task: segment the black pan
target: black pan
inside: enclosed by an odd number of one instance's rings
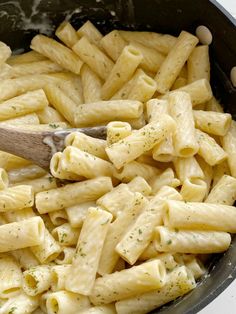
[[[205,25],[212,31],[213,41],[210,47],[210,52],[212,68],[212,84],[215,95],[220,98],[226,110],[236,116],[236,91],[230,80],[230,71],[236,64],[236,21],[214,0],[135,0],[40,0],[18,0],[4,1],[0,0],[0,39],[8,44],[18,52],[28,49],[31,38],[40,31],[51,36],[55,28],[65,17],[69,18],[74,27],[79,28],[88,18],[104,33],[116,28],[122,29],[155,31],[177,35],[182,29],[194,33],[197,26]],[[179,314],[193,314],[198,312],[220,294],[236,277],[236,238],[234,238],[231,247],[225,254],[216,256],[209,267],[209,276],[201,280],[197,288],[186,296],[152,313]]]

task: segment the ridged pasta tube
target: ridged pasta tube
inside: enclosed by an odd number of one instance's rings
[[[236,166],[235,162],[236,154],[236,122],[234,121],[232,121],[231,126],[228,132],[222,139],[222,144],[223,148],[226,152],[228,155],[228,162],[231,174],[234,177],[236,177]]]
[[[58,27],[56,30],[55,35],[67,46],[71,48],[79,39],[79,37],[76,31],[71,24],[67,21],[63,21]]]
[[[17,185],[19,186],[9,187],[0,191],[0,212],[4,212],[14,210],[19,210],[28,207],[32,206],[34,203],[34,199],[32,189],[32,187],[27,185]]]
[[[41,265],[34,267],[24,271],[23,276],[23,282],[22,287],[25,293],[31,296],[34,296],[39,294],[49,289],[51,285],[52,277],[52,275],[51,266],[47,265]]]
[[[203,45],[201,46],[195,47],[190,56],[187,62],[188,72],[188,83],[190,83],[200,79],[206,79],[210,82],[210,69],[209,50],[209,46],[207,45]]]
[[[101,80],[93,70],[89,68],[88,64],[84,64],[81,69],[81,79],[83,90],[84,103],[89,103],[96,102],[102,100],[101,94],[102,82]]]

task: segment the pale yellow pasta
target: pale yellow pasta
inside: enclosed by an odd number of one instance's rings
[[[162,97],[163,99],[167,98],[173,93],[177,91],[185,92],[189,94],[191,98],[192,105],[195,106],[207,102],[205,101],[209,101],[212,97],[213,96],[210,84],[206,79],[201,79],[187,85],[181,87],[170,92],[163,96]]]
[[[86,37],[82,37],[72,48],[75,53],[80,57],[82,61],[88,65],[101,79],[106,80],[114,64],[112,60],[105,55],[98,47],[90,42]]]
[[[49,314],[63,314],[65,313],[76,314],[82,310],[85,309],[89,308],[90,304],[89,299],[85,296],[70,292],[65,290],[60,290],[62,291],[57,291],[52,293],[48,295],[46,302],[46,306],[47,312]]]
[[[127,44],[127,42],[123,39],[118,30],[113,30],[103,37],[100,42],[101,46],[110,58],[114,61],[116,61],[120,55],[122,51]]]
[[[2,63],[4,64],[0,65],[0,78],[1,80],[8,79],[12,78],[13,76],[13,68],[9,65],[6,63]]]
[[[151,186],[150,186],[144,178],[140,176],[137,176],[127,184],[130,191],[134,192],[138,192],[146,196],[150,194],[151,194],[152,190]]]
[[[84,100],[82,86],[81,80],[79,76],[76,77],[70,80],[62,80],[57,84],[58,86],[74,103],[79,104],[84,103]]]
[[[58,27],[56,30],[55,35],[67,46],[71,48],[74,44],[78,41],[79,37],[72,25],[67,21],[63,21]]]
[[[209,111],[221,112],[222,113],[224,112],[223,108],[217,99],[213,96],[206,104],[206,110]]]
[[[3,190],[7,188],[9,184],[9,181],[7,172],[2,168],[0,168],[0,190]]]
[[[16,260],[20,265],[23,270],[25,270],[29,268],[34,267],[39,265],[39,262],[29,248],[22,248],[24,249],[20,249],[12,251],[11,250],[11,254]]]
[[[128,95],[135,83],[138,79],[144,75],[145,75],[145,72],[141,69],[138,68],[131,79],[127,82],[115,93],[111,99],[114,100],[124,99],[128,99]]]
[[[20,77],[24,75],[42,74],[59,72],[63,71],[62,67],[55,63],[50,60],[42,60],[44,61],[39,61],[27,63],[17,64],[12,66],[12,73],[11,77],[14,78]]]
[[[55,260],[56,264],[62,265],[67,264],[71,264],[74,256],[75,254],[76,249],[71,247],[63,247],[62,250]]]
[[[193,113],[194,118],[196,127],[205,132],[210,134],[222,136],[226,135],[229,130],[231,124],[232,118],[230,114],[210,111],[194,110]]]
[[[190,157],[188,158],[176,158],[173,163],[174,163],[175,170],[178,178],[181,182],[184,182],[184,180],[189,179],[204,179],[204,174],[195,157]]]
[[[69,223],[65,223],[53,229],[51,233],[52,235],[59,244],[65,246],[71,246],[76,245],[79,237],[80,231],[80,229],[76,228],[72,228]]]
[[[206,163],[204,159],[199,156],[197,156],[196,159],[202,170],[204,174],[204,178],[203,178],[207,185],[207,189],[206,194],[207,196],[209,192],[211,187],[213,175],[213,168],[207,163]]]
[[[140,66],[143,70],[153,72],[157,72],[163,62],[165,58],[162,54],[157,51],[156,49],[148,47],[136,41],[131,41],[131,45],[133,46],[141,52],[143,56],[143,58],[140,64]]]
[[[83,151],[73,146],[67,146],[64,150],[61,157],[61,165],[62,169],[76,175],[81,176],[85,178],[93,178],[103,176],[112,176],[113,170],[113,165],[109,162],[104,160],[89,153]]]
[[[62,158],[62,152],[56,152],[51,159],[50,164],[50,170],[52,175],[56,178],[70,180],[76,181],[80,181],[83,179],[82,177],[70,172],[63,169],[62,168],[61,162]]]
[[[19,183],[22,185],[28,185],[32,187],[32,189],[33,193],[37,193],[43,191],[52,189],[57,187],[56,179],[55,178],[51,176],[46,175],[39,178],[24,180]]]
[[[35,296],[49,289],[51,284],[52,279],[52,275],[51,266],[47,265],[41,265],[34,267],[27,270],[23,272],[23,278],[22,287],[24,291],[27,295],[34,296]]]
[[[197,152],[199,147],[197,142],[192,111],[192,105],[190,97],[187,93],[183,92],[176,92],[169,95],[169,107],[170,113],[176,123],[176,131],[173,136],[173,142],[175,150],[176,155],[180,157],[188,157],[193,156]]]
[[[14,187],[9,187],[3,190],[0,190],[0,212],[4,212],[14,210],[19,210],[28,207],[32,206],[34,203],[34,199],[33,195],[32,188],[31,186],[23,185],[19,185]]]
[[[51,212],[48,214],[51,221],[54,226],[58,226],[63,225],[63,224],[68,222],[68,219],[67,214],[65,210],[57,210],[59,211],[55,211]]]
[[[35,215],[32,208],[30,206],[29,208],[25,208],[20,210],[16,210],[8,211],[3,214],[3,217],[9,222],[17,222],[34,217]]]
[[[97,204],[111,213],[114,217],[118,216],[120,211],[124,210],[128,205],[129,207],[129,200],[133,198],[134,194],[135,193],[131,192],[127,184],[120,184],[107,193],[97,200]]]
[[[227,158],[227,153],[223,150],[221,146],[217,144],[217,142],[210,136],[206,133],[205,133],[200,130],[196,129],[196,135],[199,146],[198,154],[211,166],[214,166],[221,163],[222,162]]]
[[[39,298],[39,304],[40,308],[43,312],[44,313],[48,312],[47,311],[46,304],[47,299],[51,294],[52,292],[50,291],[48,291],[42,294],[41,295]]]
[[[140,294],[132,298],[128,298],[120,301],[116,303],[116,310],[118,314],[128,314],[132,313],[139,314],[145,314],[159,307],[184,295],[196,287],[196,283],[192,274],[185,266],[181,266],[176,268],[167,276],[166,283],[162,288],[145,293]]]
[[[206,79],[210,82],[210,69],[209,50],[209,46],[207,45],[203,45],[201,46],[197,46],[193,51],[189,57],[187,62],[188,72],[188,83],[191,83],[200,79]]]
[[[150,201],[144,209],[133,225],[132,225],[119,242],[116,247],[116,252],[124,259],[130,264],[133,265],[137,261],[139,257],[142,253],[148,246],[152,239],[153,233],[155,227],[162,224],[163,209],[165,204],[165,200],[167,199],[182,200],[181,195],[173,188],[167,186],[163,186],[160,190]]]
[[[197,37],[194,36],[187,32],[182,31],[179,36],[176,42],[165,59],[162,63],[159,69],[155,78],[157,85],[157,91],[163,94],[169,91],[174,82],[179,74],[181,70],[194,48],[197,45],[198,41]]]
[[[30,124],[31,125],[38,125],[40,122],[38,117],[36,113],[30,113],[32,114],[27,114],[19,117],[6,120],[0,122],[0,125],[8,124],[17,125],[17,126],[20,125]],[[45,108],[47,108],[46,106]]]
[[[101,93],[102,84],[101,80],[93,70],[86,64],[84,64],[81,69],[81,79],[83,90],[83,95],[85,104],[86,103],[96,102],[102,100]]]
[[[48,106],[43,109],[44,110],[37,111],[37,115],[40,122],[42,124],[62,122],[65,122],[65,118],[56,110],[53,108],[49,106]]]
[[[177,39],[173,36],[166,34],[160,34],[152,32],[129,31],[119,31],[119,33],[125,40],[129,42],[132,41],[136,41],[148,47],[151,47],[164,54],[168,54],[171,49],[175,44]]]
[[[105,150],[106,145],[106,141],[101,139],[94,138],[80,132],[72,132],[66,137],[65,142],[65,146],[72,146],[77,148],[83,151],[103,159],[107,159],[107,156]]]
[[[23,132],[48,132],[55,132],[55,130],[59,131],[65,129],[71,128],[70,124],[69,124],[65,122],[56,122],[58,123],[40,124],[37,125],[33,124],[27,124],[25,125],[21,124],[17,126],[17,129],[22,131]],[[14,125],[4,124],[4,127],[15,130],[16,127]]]
[[[7,61],[8,64],[11,65],[15,65],[25,63],[29,63],[33,62],[40,61],[47,59],[46,57],[35,51],[31,50],[31,51],[21,54],[16,55],[12,55]]]
[[[236,231],[236,226],[235,222],[236,218],[236,211],[234,206],[224,205],[220,204],[216,204],[193,202],[183,202],[170,200],[167,201],[166,213],[164,217],[164,223],[169,227],[186,229],[205,230],[221,231],[235,233]]]
[[[70,271],[71,267],[71,265],[56,265],[51,267],[51,287],[52,291],[56,291],[65,290],[65,282],[68,275]]]
[[[130,80],[141,61],[143,57],[139,50],[132,46],[133,45],[127,45],[129,46],[125,46],[115,64],[108,76],[103,86],[101,91],[102,93],[102,98],[106,100],[111,98],[126,82]]]
[[[80,293],[84,295],[90,295],[95,281],[97,269],[103,246],[108,229],[110,223],[112,219],[112,215],[109,213],[97,207],[91,207],[88,211],[84,222],[81,231],[76,250],[76,253],[72,263],[72,267],[70,272],[66,280],[66,289],[73,292]],[[96,241],[94,241],[94,234],[96,234]]]
[[[183,87],[186,85],[187,85],[187,79],[183,77],[178,76],[171,88],[171,91],[182,88]]]
[[[168,114],[168,101],[166,100],[162,100],[155,98],[156,99],[152,99],[147,102],[146,105],[147,118],[149,122],[149,123],[158,120],[159,116],[162,114]]]
[[[153,148],[155,145],[166,137],[168,133],[175,130],[175,124],[172,118],[164,114],[160,119],[148,124],[139,130],[134,132],[130,135],[122,140],[106,148],[106,151],[110,159],[117,169],[119,169],[126,164],[135,159],[141,155],[145,152]]]
[[[180,193],[182,196],[184,201],[197,202],[202,202],[204,199],[206,195],[207,191],[207,184],[204,180],[196,178],[188,178],[183,181]]]
[[[78,36],[81,37],[85,36],[94,44],[100,46],[100,42],[103,36],[102,35],[99,30],[95,27],[93,23],[92,24],[89,20],[81,26],[77,31]]]
[[[92,201],[97,199],[112,189],[112,183],[110,177],[100,177],[92,179],[81,182],[68,184],[64,186],[59,188],[37,193],[35,199],[36,207],[40,214],[50,212],[56,210],[65,208],[88,201]]]
[[[204,202],[209,203],[222,204],[229,205],[233,205],[235,200],[236,200],[236,180],[235,178],[228,175],[223,175],[219,180],[214,186]]]
[[[191,271],[193,275],[196,280],[198,279],[206,273],[207,271],[203,264],[202,264],[200,260],[194,257],[193,259],[188,262],[185,263],[186,267]]]
[[[144,73],[139,76],[138,76],[128,94],[127,97],[129,99],[137,100],[145,103],[147,101],[150,99],[151,99],[155,92],[157,87],[157,85],[154,79],[153,79],[148,75]]]
[[[44,87],[44,90],[49,102],[50,102],[57,111],[63,116],[64,116],[67,121],[73,126],[75,125],[74,116],[75,112],[77,108],[77,104],[66,95],[57,85],[53,84],[48,84],[48,85]]]
[[[150,185],[152,188],[152,194],[156,195],[155,194],[162,188],[162,186],[178,187],[180,184],[180,180],[176,178],[174,172],[172,168],[167,168],[167,169],[162,172],[162,173],[158,175],[153,177],[150,181]]]
[[[44,233],[45,227],[43,221],[40,217],[33,217],[23,221],[10,223],[0,226],[0,252],[5,252],[28,247],[34,246],[39,244],[43,242],[44,237]]]
[[[137,130],[145,126],[146,122],[144,116],[144,114],[143,114],[138,118],[134,119],[130,119],[124,120],[128,123],[129,123],[132,128],[132,129],[136,130],[137,128]]]
[[[1,308],[0,311],[1,314],[13,314],[11,313],[18,314],[31,314],[37,308],[39,304],[39,300],[38,296],[34,297],[32,297],[26,294],[23,291],[14,297],[8,299]]]
[[[9,180],[11,184],[19,183],[20,182],[29,179],[34,179],[40,177],[41,177],[46,174],[46,171],[40,167],[36,165],[30,165],[28,166],[22,167],[15,169],[9,170],[8,173]]]
[[[136,192],[131,198],[130,196],[129,202],[120,213],[115,220],[109,227],[102,251],[101,257],[99,262],[98,273],[102,275],[109,273],[113,271],[119,259],[119,255],[115,250],[116,246],[122,238],[122,236],[126,233],[128,229],[135,221],[142,210],[148,203],[147,199],[141,194]]]
[[[62,67],[76,74],[79,74],[82,64],[82,62],[78,56],[71,50],[53,39],[43,35],[37,35],[32,39],[30,48],[40,53],[53,61],[58,64]]]
[[[121,271],[110,274],[107,274],[102,277],[96,279],[90,298],[93,304],[98,305],[110,303],[116,301],[136,295],[142,292],[153,290],[161,287],[165,285],[166,281],[166,270],[163,262],[159,260],[153,260]]]
[[[234,121],[232,121],[231,126],[228,132],[222,139],[222,144],[223,148],[226,152],[228,155],[228,162],[231,174],[234,177],[236,177],[236,166],[235,162],[236,154],[236,122]]]
[[[132,133],[132,129],[129,123],[120,121],[112,121],[107,124],[107,142],[108,146],[128,136]]]
[[[154,244],[152,240],[148,246],[139,257],[139,260],[142,261],[143,261],[155,258],[160,258],[158,257],[162,254],[166,254],[164,253],[159,253],[156,249]],[[164,265],[168,268],[166,264]]]
[[[42,91],[44,90],[35,90],[37,91],[29,92],[24,94],[3,102],[1,103],[0,114],[0,121],[5,120],[16,117],[25,115],[29,113],[33,113],[35,111],[40,110],[47,106],[48,102],[44,92]]]
[[[76,126],[79,127],[91,125],[98,125],[108,121],[120,120],[124,120],[136,118],[140,117],[143,112],[143,105],[141,102],[133,100],[114,100],[110,101],[103,101],[92,103],[79,105],[75,113],[75,118],[74,116]]]
[[[116,314],[116,312],[115,308],[113,304],[109,304],[107,305],[98,306],[94,307],[91,307],[85,310],[80,312],[80,314]]]
[[[4,299],[12,298],[13,297],[19,293],[21,288],[22,283],[22,274],[20,266],[12,256],[5,254],[1,254],[0,257],[0,297]]]
[[[70,207],[66,208],[65,210],[67,214],[70,225],[74,228],[82,227],[82,225],[84,221],[87,214],[88,209],[91,207],[97,206],[95,205],[97,204],[93,201],[94,202],[87,202]]]
[[[157,250],[161,252],[172,252],[187,253],[198,254],[205,253],[203,254],[214,253],[218,253],[226,251],[229,247],[231,240],[231,235],[225,232],[210,231],[186,230],[180,230],[176,231],[163,226],[159,226],[155,228],[154,243]]]
[[[125,183],[129,182],[135,178],[136,176],[140,176],[144,178],[147,182],[148,181],[154,177],[152,176],[156,176],[160,174],[160,172],[156,167],[143,163],[136,161],[132,161],[124,165],[124,167],[118,170],[114,170],[114,174],[113,172],[114,177]]]
[[[10,47],[5,44],[4,42],[0,41],[0,64],[3,64],[11,55],[11,51]]]
[[[56,73],[52,74],[47,74],[31,75],[27,75],[22,77],[11,79],[6,79],[1,81],[0,84],[0,101],[7,100],[27,92],[32,91],[43,88],[46,85],[50,82],[57,82],[62,79],[69,79],[71,78],[69,74],[67,73]]]

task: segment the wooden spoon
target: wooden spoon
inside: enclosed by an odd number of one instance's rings
[[[106,135],[106,127],[104,126],[85,128],[72,129],[49,131],[31,131],[23,130],[22,127],[17,129],[17,126],[0,126],[0,150],[4,151],[29,160],[43,168],[48,170],[49,168],[50,162],[52,155],[58,151],[62,151],[64,147],[64,140],[67,135],[71,133],[76,131],[81,132],[92,137],[105,139]]]

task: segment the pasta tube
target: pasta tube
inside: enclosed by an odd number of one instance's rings
[[[210,111],[194,110],[193,113],[194,118],[195,122],[195,126],[204,132],[216,135],[222,136],[226,135],[230,127],[232,119],[231,115],[227,113],[214,112]]]
[[[93,103],[87,104],[83,104],[78,106],[75,112],[75,120],[76,126],[85,126],[92,125],[101,124],[108,121],[121,120],[125,120],[137,118],[141,116],[143,112],[143,105],[141,102],[133,100],[114,100],[112,101],[104,101]]]
[[[119,142],[115,143],[111,146],[106,148],[106,151],[110,159],[117,169],[119,169],[126,164],[135,159],[141,155],[145,152],[151,149],[159,142],[165,138],[167,134],[175,129],[175,124],[173,120],[168,115],[163,115],[160,119],[154,122],[148,124],[142,128]]]
[[[132,133],[132,129],[129,123],[120,121],[111,121],[113,122],[109,122],[107,126],[107,142],[108,146],[128,136]]]
[[[112,215],[104,210],[94,207],[89,209],[81,231],[76,250],[76,254],[73,260],[71,270],[66,280],[66,289],[73,292],[80,293],[84,295],[90,295],[94,284],[98,267],[99,260],[101,255],[102,249],[108,229],[110,223],[112,219]],[[96,234],[96,241],[94,241],[94,237]]]
[[[67,146],[64,150],[61,157],[61,164],[62,170],[64,170],[86,178],[93,178],[101,176],[112,176],[113,170],[113,165],[109,162],[104,160],[89,153],[83,151],[78,148],[71,146]]]
[[[69,223],[65,223],[53,229],[51,234],[55,239],[60,244],[64,246],[69,246],[76,245],[79,237],[80,231],[80,229],[76,229],[71,227]]]
[[[164,252],[172,252],[187,253],[198,254],[205,253],[203,254],[214,253],[218,253],[226,251],[229,247],[231,240],[231,235],[225,232],[208,231],[186,230],[181,230],[175,231],[162,226],[160,226],[155,229],[154,241],[157,251]]]
[[[204,180],[200,179],[194,179],[196,178],[190,179],[188,178],[183,182],[180,193],[182,196],[184,201],[197,202],[202,202],[206,195],[207,191],[207,184]]]
[[[7,188],[3,190],[0,190],[0,212],[4,212],[14,210],[19,210],[28,207],[32,206],[34,203],[34,199],[32,191],[32,187],[27,185],[17,185],[19,186],[11,187]]]
[[[184,295],[196,287],[196,283],[192,274],[185,266],[175,268],[171,273],[169,273],[167,278],[166,283],[162,288],[158,289],[145,293],[140,294],[132,298],[128,298],[120,301],[115,304],[116,308],[118,314],[128,314],[132,313],[139,314],[145,314],[159,307]]]
[[[223,175],[212,189],[205,201],[207,203],[211,203],[229,205],[233,205],[235,200],[236,200],[236,180],[235,178],[228,175]]]
[[[130,45],[126,46],[125,46],[115,64],[105,82],[103,86],[102,87],[102,98],[106,100],[111,98],[122,86],[126,82],[130,80],[141,61],[143,57],[139,50],[134,47],[135,46]]]
[[[48,106],[43,109],[44,110],[37,111],[37,115],[39,120],[41,124],[46,124],[60,122],[65,122],[65,120],[63,116],[53,108]]]
[[[32,49],[40,53],[53,61],[58,64],[62,67],[76,74],[80,74],[80,70],[82,65],[82,62],[76,54],[71,50],[53,39],[43,35],[37,35],[32,39],[31,44],[31,49]]]
[[[101,79],[89,68],[90,67],[85,64],[84,64],[81,69],[81,79],[83,90],[84,103],[89,103],[96,102],[102,100],[101,93],[102,84]]]
[[[88,65],[101,79],[106,80],[110,73],[114,65],[113,61],[104,54],[97,46],[93,44],[84,36],[72,47],[73,51],[80,57],[82,61]]]
[[[221,231],[236,233],[236,226],[235,222],[236,218],[236,212],[235,207],[227,205],[204,203],[192,202],[184,203],[186,202],[173,201],[169,200],[171,201],[167,201],[167,208],[166,213],[164,217],[164,222],[166,226],[176,228],[191,229],[195,229]]]
[[[90,298],[93,304],[98,305],[110,303],[116,301],[136,295],[140,293],[156,289],[162,287],[166,282],[166,270],[164,265],[162,261],[157,260],[153,260],[121,271],[110,274],[107,274],[102,277],[96,279]]]
[[[61,291],[54,292],[50,294],[49,294],[46,300],[46,309],[48,314],[63,314],[65,313],[76,314],[82,310],[85,309],[89,308],[90,304],[89,300],[87,297],[67,291],[63,290]]]
[[[35,203],[36,201],[36,207],[41,214],[60,209],[68,207],[88,201],[92,201],[98,199],[98,198],[112,189],[111,179],[107,177],[99,177],[97,178],[76,183],[68,184],[63,187],[42,192],[36,194]]]
[[[70,48],[78,41],[79,37],[76,31],[71,24],[67,21],[63,21],[56,30],[55,34],[64,44]]]
[[[142,253],[148,246],[152,239],[153,233],[155,227],[162,224],[163,209],[165,204],[164,200],[168,199],[181,200],[182,198],[180,194],[173,188],[167,186],[163,186],[158,193],[154,196],[143,210],[134,223],[125,234],[117,245],[116,248],[116,252],[124,259],[130,264],[133,265],[137,261],[139,257]]]
[[[179,36],[175,44],[172,48],[168,55],[163,62],[155,78],[157,85],[157,91],[162,94],[166,93],[170,89],[177,77],[188,58],[196,45],[197,45],[198,41],[197,37],[194,36],[189,33],[182,31]]]
[[[0,121],[5,120],[15,117],[13,118],[20,116],[31,113],[35,111],[40,110],[47,106],[48,105],[48,101],[43,90],[37,90],[35,91],[29,92],[11,99],[1,103],[0,114]]]
[[[51,267],[47,265],[41,265],[29,269],[23,272],[23,282],[22,287],[24,291],[27,295],[34,296],[39,294],[49,289],[52,279],[52,274]]]
[[[189,57],[188,62],[187,60],[188,72],[188,83],[191,83],[197,80],[202,79],[206,79],[210,82],[210,69],[209,50],[209,46],[207,45],[203,45],[195,48]]]
[[[178,178],[181,182],[183,182],[187,179],[204,179],[204,174],[200,166],[195,158],[196,157],[191,157],[187,158],[176,158],[173,163],[174,163],[175,170]]]
[[[7,172],[2,168],[0,168],[0,190],[3,190],[7,188],[9,184],[9,181]]]
[[[11,298],[18,294],[20,291],[22,283],[22,273],[19,265],[12,256],[1,254],[0,257],[0,297],[4,299],[7,298]]]
[[[7,62],[9,65],[13,65],[25,63],[29,63],[39,61],[46,60],[47,58],[39,53],[35,51],[31,50],[31,51],[23,53],[23,54],[12,55],[7,61]]]
[[[52,291],[66,290],[65,289],[65,282],[71,268],[71,265],[56,265],[51,267],[51,287]]]
[[[199,147],[197,142],[192,111],[192,106],[190,97],[187,93],[183,92],[176,92],[169,95],[169,103],[170,113],[176,123],[176,131],[173,136],[173,142],[176,154],[180,157],[190,157],[197,153]]]
[[[116,61],[120,55],[122,51],[127,44],[127,42],[123,39],[118,30],[114,30],[110,32],[101,39],[100,43],[102,47],[110,58],[114,61]]]
[[[55,263],[59,265],[70,264],[72,264],[72,261],[75,254],[76,249],[75,248],[67,247],[63,247],[62,250],[55,260]]]
[[[10,47],[5,44],[5,43],[1,41],[0,44],[0,64],[3,64],[11,55],[11,51]]]
[[[154,194],[154,195],[164,186],[176,187],[180,185],[180,181],[176,178],[174,172],[172,168],[168,168],[165,170],[160,174],[154,177],[150,180],[150,185],[152,188],[152,194]]]
[[[233,120],[230,128],[228,132],[222,139],[222,144],[223,148],[226,152],[228,155],[228,162],[231,174],[234,177],[236,177],[236,166],[235,162],[236,154],[236,122],[234,121]]]
[[[82,225],[85,219],[89,208],[92,207],[96,206],[96,203],[94,202],[87,202],[66,208],[65,210],[67,214],[69,222],[72,228],[75,228],[82,227]]]
[[[85,22],[77,31],[78,36],[81,37],[85,36],[86,37],[94,44],[100,46],[100,41],[101,41],[103,37],[99,30],[98,30],[92,22],[88,20],[88,21]]]
[[[51,212],[48,214],[51,221],[53,225],[58,226],[62,225],[63,224],[68,222],[68,218],[66,213],[65,210],[57,210],[59,211],[55,211]]]
[[[44,237],[44,233],[45,227],[43,221],[40,217],[33,217],[19,222],[15,222],[3,225],[0,226],[0,252],[5,252],[28,247],[34,246],[42,243]]]
[[[23,292],[20,293],[14,297],[8,299],[1,308],[0,311],[1,314],[6,313],[10,314],[11,312],[15,314],[31,314],[38,307],[39,303],[39,298],[37,297],[38,296],[34,297],[29,296]]]

